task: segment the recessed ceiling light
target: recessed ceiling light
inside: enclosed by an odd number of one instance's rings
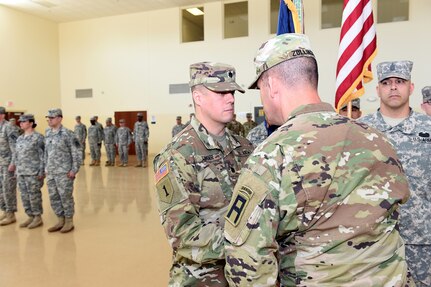
[[[198,8],[195,7],[193,8],[186,9],[188,12],[195,16],[204,15],[204,12]]]

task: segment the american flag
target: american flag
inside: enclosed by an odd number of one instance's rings
[[[341,32],[336,75],[336,88],[335,107],[337,111],[347,103],[356,98],[358,98],[364,94],[363,82],[366,83],[373,79],[373,75],[371,71],[371,63],[377,52],[377,43],[373,15],[372,4],[372,0],[344,0],[344,4],[342,20]]]

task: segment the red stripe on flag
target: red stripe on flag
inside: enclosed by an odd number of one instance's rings
[[[371,63],[376,54],[376,36],[373,17],[371,0],[344,0],[343,18],[342,22],[339,53],[336,74],[336,86],[335,107],[338,110],[348,102],[361,96],[364,92],[363,87],[363,83],[372,80]]]

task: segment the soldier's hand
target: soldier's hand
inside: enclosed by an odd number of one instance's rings
[[[70,179],[74,179],[76,175],[73,171],[69,171],[67,175]]]
[[[16,168],[17,167],[13,164],[10,164],[8,167],[8,171],[10,172],[14,172]]]

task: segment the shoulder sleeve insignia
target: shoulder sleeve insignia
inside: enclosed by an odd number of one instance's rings
[[[254,193],[252,189],[248,187],[243,185],[244,186],[241,186],[237,193],[235,198],[232,199],[227,213],[225,217],[225,219],[229,222],[234,226],[237,226],[240,221],[243,214],[246,209],[246,207],[253,196]]]

